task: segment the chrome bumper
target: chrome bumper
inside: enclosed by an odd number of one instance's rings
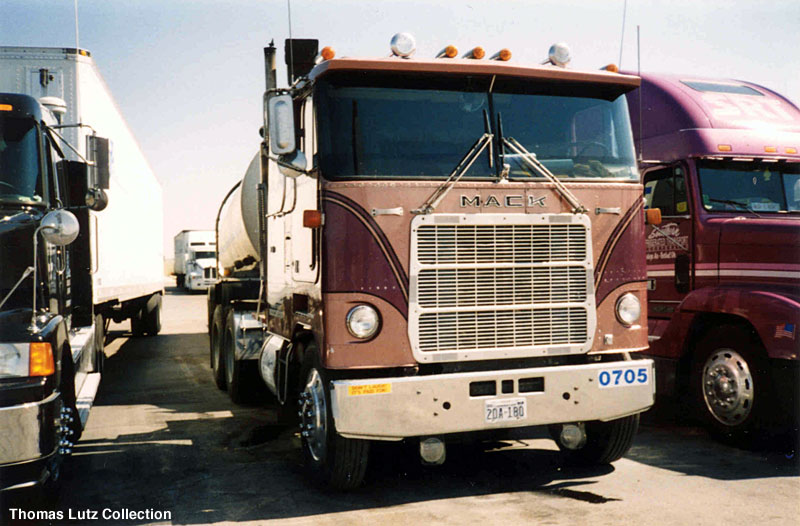
[[[56,392],[41,401],[0,408],[0,459],[0,469],[8,465],[38,459],[52,454],[57,447],[56,434],[56,428],[62,404],[60,393]]]
[[[409,437],[437,435],[494,429],[597,420],[607,421],[642,412],[653,405],[655,390],[653,361],[648,359],[563,366],[411,377],[333,381],[331,393],[332,411],[337,432],[345,437],[384,440],[398,440]],[[487,407],[503,399],[525,400],[525,416],[517,421],[486,422]],[[470,385],[476,382],[495,382],[497,395],[470,396]],[[520,392],[520,379],[526,386],[536,385],[535,392]],[[633,369],[634,381],[626,384],[624,370]],[[614,385],[615,375],[609,371],[622,370],[619,385]]]

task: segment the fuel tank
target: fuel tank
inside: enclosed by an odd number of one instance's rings
[[[219,240],[218,244],[219,260],[223,269],[237,269],[249,267],[259,261],[258,210],[257,187],[260,180],[260,155],[257,153],[252,160],[245,174],[241,184],[228,200],[226,207],[221,216],[219,226]]]

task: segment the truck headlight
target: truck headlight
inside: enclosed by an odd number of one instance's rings
[[[349,331],[355,338],[366,339],[370,338],[376,334],[380,327],[380,317],[378,313],[372,306],[366,305],[358,305],[349,311],[346,318],[346,324]]]
[[[641,313],[641,304],[637,297],[631,293],[625,293],[617,300],[616,307],[616,315],[619,322],[627,327],[629,327],[639,320]]]
[[[0,344],[0,378],[9,377],[44,376],[49,376],[55,372],[55,365],[51,345],[46,342],[33,342],[31,343],[8,343]]]

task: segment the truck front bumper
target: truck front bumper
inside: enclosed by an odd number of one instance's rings
[[[62,403],[60,393],[56,392],[43,400],[14,406],[0,407],[0,428],[2,432],[0,439],[0,491],[30,486],[41,481],[45,467],[42,461],[56,452],[57,420],[60,414]]]
[[[206,290],[216,282],[216,279],[206,278],[202,278],[189,280],[187,277],[186,284],[186,288],[193,291]]]
[[[331,382],[332,411],[337,432],[348,438],[390,440],[495,429],[598,420],[608,421],[645,411],[654,404],[655,382],[652,359],[565,366],[362,380],[339,380]],[[509,405],[524,408],[509,412],[508,418],[498,418],[498,408]]]

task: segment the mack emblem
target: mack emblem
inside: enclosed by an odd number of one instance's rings
[[[481,196],[477,195],[471,198],[466,195],[461,195],[460,204],[462,208],[469,206],[480,207],[523,207],[525,204],[525,196],[521,195],[509,195],[505,196],[500,199],[494,195],[490,195],[486,198],[482,200]],[[541,207],[546,207],[545,202],[546,196],[537,197],[530,194],[527,198],[527,206],[539,205]]]

